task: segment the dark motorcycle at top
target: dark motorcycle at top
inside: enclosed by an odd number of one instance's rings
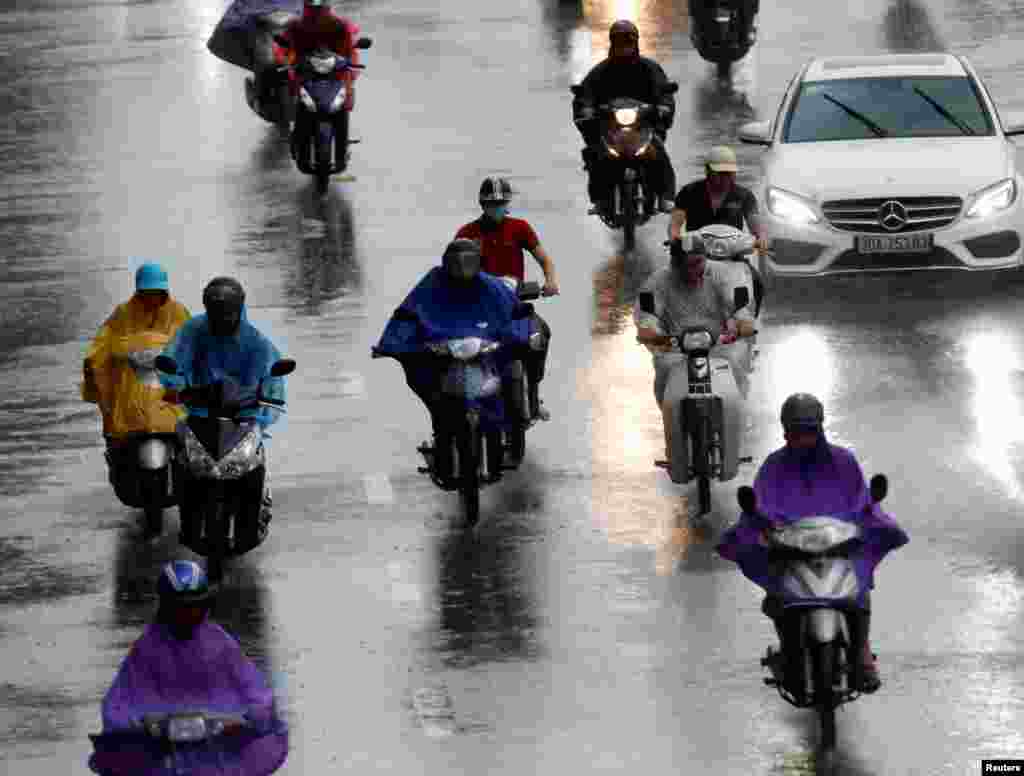
[[[293,68],[299,83],[291,146],[294,159],[299,171],[315,177],[318,194],[326,193],[330,176],[345,171],[349,157],[349,145],[360,141],[349,138],[349,108],[345,106],[352,83],[351,71],[365,68],[329,50],[321,48],[313,51]],[[370,38],[360,37],[353,46],[357,49],[369,49],[373,43]],[[287,45],[287,40],[276,39],[279,45]],[[336,137],[336,122],[340,113],[341,117]]]
[[[428,446],[418,448],[427,464],[418,471],[428,475],[437,486],[447,491],[458,490],[464,505],[467,525],[475,525],[479,518],[479,491],[481,487],[498,481],[503,477],[505,450],[515,453],[520,460],[525,450],[525,433],[535,423],[530,414],[527,376],[521,360],[514,361],[508,370],[513,376],[514,387],[507,396],[495,355],[501,348],[526,346],[543,349],[543,334],[532,327],[526,344],[495,331],[487,336],[435,339],[426,343],[423,349],[435,357],[437,369],[441,371],[441,415],[446,421],[435,440],[437,445],[446,447],[451,468],[440,464],[435,449]],[[521,301],[536,299],[542,295],[539,283],[527,282],[517,286],[517,293]],[[530,305],[521,305],[516,318],[527,318],[533,313]],[[386,356],[375,349],[371,352],[374,358]]]
[[[262,386],[244,387],[230,379],[201,386],[189,386],[179,392],[180,399],[190,406],[207,408],[208,417],[191,414],[178,424],[179,454],[175,462],[175,475],[182,526],[182,544],[208,559],[208,572],[212,582],[222,580],[224,559],[246,553],[263,542],[267,532],[267,522],[263,507],[266,465],[262,429],[255,418],[241,413],[267,405],[283,412],[284,402],[263,396]],[[294,372],[297,363],[289,358],[274,362],[269,374],[277,378]],[[178,364],[171,358],[163,354],[156,359],[156,368],[167,374],[178,374]]]
[[[287,50],[275,38],[283,33],[289,21],[298,17],[284,10],[277,10],[255,18],[252,45],[253,68],[258,68],[264,73],[258,91],[255,77],[250,76],[245,79],[246,101],[250,108],[262,119],[285,129],[289,128],[294,119],[296,100],[288,81],[288,65]]]
[[[756,40],[756,17],[759,10],[759,0],[689,0],[690,32],[691,41],[702,58],[716,65],[717,74],[720,79],[727,79],[730,75],[732,64],[746,56]]]
[[[596,107],[596,118],[600,121],[603,157],[598,162],[604,170],[612,189],[610,195],[602,198],[603,202],[592,210],[610,229],[623,229],[625,251],[631,251],[635,246],[636,228],[644,224],[660,212],[657,205],[659,192],[648,185],[647,170],[658,152],[654,142],[658,107],[630,98],[617,98]],[[582,96],[582,86],[575,85],[570,88],[577,100]],[[678,84],[670,83],[666,90],[669,95],[678,91]]]

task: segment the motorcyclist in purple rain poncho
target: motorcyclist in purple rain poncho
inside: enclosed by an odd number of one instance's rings
[[[802,517],[825,514],[847,517],[861,525],[865,546],[856,563],[858,573],[867,583],[855,617],[854,639],[862,644],[863,677],[862,692],[875,692],[881,684],[874,655],[869,643],[870,597],[868,590],[874,586],[873,572],[886,554],[908,542],[907,534],[872,499],[861,468],[850,449],[828,443],[823,430],[824,412],[821,402],[811,394],[799,393],[788,397],[782,406],[781,419],[787,444],[770,455],[760,467],[753,486],[760,514],[776,525],[791,522]],[[739,564],[744,574],[767,591],[761,610],[773,620],[781,642],[786,639],[782,600],[774,583],[777,579],[766,552],[763,537],[765,526],[757,517],[743,513],[739,520],[723,537],[717,548],[720,555]]]
[[[259,670],[243,653],[238,642],[208,617],[215,598],[205,572],[196,562],[179,560],[164,565],[157,584],[160,601],[156,621],[148,626],[124,660],[102,704],[103,732],[142,731],[144,715],[197,710],[243,715],[248,725],[228,724],[224,733],[230,736],[246,735],[252,738],[242,751],[241,763],[230,772],[248,775],[273,773],[287,757],[287,732],[275,709],[273,692]],[[222,773],[214,768],[209,773]]]

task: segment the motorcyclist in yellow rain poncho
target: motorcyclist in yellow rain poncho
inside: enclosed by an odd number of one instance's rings
[[[177,421],[185,414],[173,392],[163,388],[152,363],[191,315],[187,308],[170,296],[167,272],[159,264],[147,263],[138,268],[135,276],[136,292],[128,301],[117,306],[92,341],[85,356],[81,396],[84,401],[97,404],[102,414],[104,435],[107,443],[107,460],[111,467],[111,481],[121,500],[133,506],[142,506],[125,497],[124,482],[116,471],[124,453],[130,452],[133,440],[141,434],[174,434]]]

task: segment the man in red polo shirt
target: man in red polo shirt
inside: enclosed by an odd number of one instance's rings
[[[468,238],[480,242],[482,258],[481,269],[491,275],[513,277],[520,282],[525,281],[525,266],[524,251],[528,251],[542,268],[544,275],[543,296],[560,294],[553,261],[541,245],[535,232],[528,222],[522,219],[507,217],[508,206],[512,193],[511,185],[503,178],[488,177],[482,182],[479,193],[479,201],[484,213],[480,218],[461,227],[456,234],[456,238]],[[541,406],[539,395],[539,383],[543,379],[551,331],[546,322],[534,312],[533,317],[544,336],[544,348],[534,352],[526,364],[529,376],[529,400],[531,416],[547,420],[549,415]]]

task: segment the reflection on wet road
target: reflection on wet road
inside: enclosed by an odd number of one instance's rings
[[[716,535],[735,517],[735,486],[753,478],[754,466],[714,490],[712,519],[699,529],[690,522],[691,496],[652,465],[664,445],[649,354],[636,343],[631,315],[638,287],[663,262],[664,218],[642,227],[637,252],[623,257],[620,237],[589,216],[568,89],[605,53],[608,23],[623,16],[638,22],[642,46],[682,87],[668,144],[681,183],[698,176],[707,145],[732,141],[744,121],[772,118],[787,83],[803,60],[822,52],[966,50],[1005,111],[1019,110],[1021,20],[1011,4],[961,0],[876,0],[855,6],[762,6],[758,43],[725,89],[691,47],[685,0],[542,0],[524,5],[338,3],[374,40],[353,121],[352,183],[337,183],[322,201],[293,168],[284,136],[248,112],[240,71],[209,56],[204,44],[222,12],[217,3],[55,1],[0,10],[1,97],[11,119],[0,130],[0,240],[15,248],[0,264],[0,634],[9,671],[0,698],[0,762],[21,776],[82,771],[103,694],[126,650],[153,614],[153,577],[162,562],[179,554],[173,516],[161,540],[143,543],[136,514],[117,503],[107,482],[94,409],[78,400],[78,379],[85,342],[130,288],[131,270],[143,257],[166,262],[174,294],[196,313],[203,283],[215,274],[236,274],[247,287],[250,314],[300,366],[289,382],[290,413],[270,443],[276,517],[267,544],[234,564],[216,615],[273,678],[295,732],[285,774],[336,772],[462,773],[678,772],[698,763],[721,774],[812,774],[813,721],[763,687],[757,660],[774,638],[754,587],[712,551]],[[1023,757],[1024,545],[1019,528],[1024,426],[1019,272],[1009,275],[834,279],[780,283],[767,300],[744,452],[758,462],[782,443],[776,413],[786,394],[809,389],[826,401],[830,439],[855,448],[866,471],[890,474],[889,508],[913,539],[880,568],[872,628],[886,686],[840,714],[841,774],[862,776],[976,774],[982,757]],[[554,419],[530,430],[524,467],[484,492],[479,530],[462,532],[455,495],[438,492],[416,469],[428,419],[393,362],[368,359],[387,317],[475,209],[478,181],[489,172],[508,175],[519,192],[512,210],[532,223],[558,267],[563,295],[539,304],[555,333],[542,395]],[[742,146],[740,182],[755,181],[759,149]]]

